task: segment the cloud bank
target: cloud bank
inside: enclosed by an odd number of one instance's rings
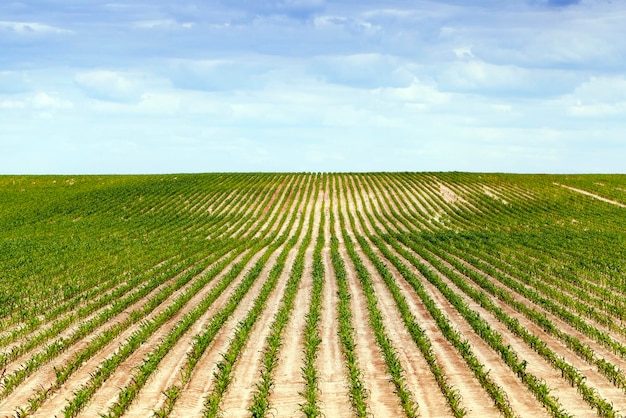
[[[6,173],[294,171],[454,170],[537,172],[622,172],[626,145],[626,5],[619,2],[582,0],[444,1],[348,1],[299,0],[172,2],[42,0],[0,4],[0,122],[1,170]]]

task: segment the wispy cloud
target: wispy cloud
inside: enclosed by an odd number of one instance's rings
[[[73,32],[70,30],[61,28],[37,22],[2,21],[0,21],[0,31],[11,31],[22,35],[35,34],[68,34]]]
[[[623,171],[626,131],[626,4],[614,1],[494,0],[427,0],[411,1],[237,0],[165,2],[42,0],[35,2],[7,2],[0,4],[0,147],[0,167],[6,172],[67,171],[138,172],[235,170],[390,170]]]

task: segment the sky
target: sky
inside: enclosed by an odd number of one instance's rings
[[[243,171],[465,171],[537,173],[625,173],[626,165],[626,2],[615,0],[447,0],[443,1],[397,0],[141,0],[7,0],[0,3],[0,174],[165,173]]]

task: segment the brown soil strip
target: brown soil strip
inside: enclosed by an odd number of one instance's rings
[[[351,310],[352,310],[357,343],[355,349],[356,354],[363,372],[363,380],[369,390],[368,404],[374,416],[387,417],[398,417],[404,415],[398,399],[394,392],[395,388],[391,383],[382,354],[376,342],[375,336],[369,325],[369,316],[366,305],[365,297],[359,284],[354,267],[346,252],[345,247],[340,247],[340,253],[346,265],[347,279],[351,295]]]
[[[367,402],[370,410],[374,416],[389,417],[397,417],[405,415],[399,403],[399,399],[395,394],[395,388],[391,382],[384,359],[369,323],[369,315],[366,300],[356,274],[355,267],[348,255],[343,240],[340,239],[339,252],[341,257],[344,261],[346,270],[346,279],[351,296],[350,302],[354,325],[356,345],[354,350],[360,367],[363,373],[362,379],[368,390]],[[347,206],[347,210],[355,211],[352,202],[346,201],[339,207],[340,200],[345,197],[337,196],[337,203],[334,207],[335,217],[335,232],[341,236],[341,228],[339,222],[339,216],[345,216],[338,212]]]
[[[425,417],[442,416],[449,408],[445,398],[441,392],[433,389],[438,389],[438,385],[418,347],[409,334],[405,327],[400,313],[391,294],[377,272],[375,267],[363,252],[358,244],[354,244],[357,252],[371,276],[373,286],[378,296],[378,307],[382,314],[385,328],[404,369],[407,383],[419,407],[420,416]],[[361,236],[364,236],[361,224],[357,222],[355,224]],[[349,234],[354,238],[353,231],[348,230]],[[375,247],[370,241],[370,247]],[[350,195],[347,199],[353,199]]]
[[[320,322],[320,336],[322,340],[319,350],[319,355],[317,359],[317,366],[319,373],[319,384],[322,402],[321,406],[322,412],[326,417],[348,418],[353,416],[349,399],[348,387],[349,383],[343,361],[343,356],[338,335],[338,313],[337,309],[338,303],[338,290],[332,267],[330,256],[330,214],[329,207],[327,203],[324,208],[326,221],[324,228],[325,243],[322,252],[325,275],[322,303],[322,316]],[[327,190],[325,196],[332,198]]]
[[[127,308],[126,310],[94,330],[89,336],[94,335],[105,327],[118,322],[112,322],[122,317],[122,322],[132,310],[143,305],[163,288],[174,281],[185,272],[167,280],[154,289],[148,294]],[[6,365],[6,373],[9,374],[18,369],[31,358],[39,353],[43,352],[50,343],[50,339],[43,344],[24,353]],[[54,336],[55,341],[61,338],[68,338],[84,323],[94,318],[109,307],[108,305],[102,307],[76,322],[71,325]],[[39,331],[43,332],[53,326],[54,323],[66,317],[73,312],[70,311],[60,317],[38,329]],[[21,343],[27,341],[25,337],[12,343],[2,351],[9,352],[12,347],[17,346]],[[125,284],[125,282],[117,285],[106,293],[113,292],[117,288]],[[152,270],[164,263],[162,262],[155,266],[149,269]],[[73,310],[78,309],[80,305],[76,305]],[[184,271],[189,271],[190,267]],[[124,297],[125,295],[119,296]]]
[[[361,199],[361,212],[377,213],[381,214],[385,213],[390,214],[388,206],[386,210],[382,209],[381,205],[382,205],[385,199],[379,198],[380,193],[382,193],[375,178],[370,178],[370,184],[367,184],[370,193],[366,195],[367,198],[364,197],[365,187],[364,183],[366,180],[355,176],[351,178],[355,181],[355,188]],[[378,218],[374,218],[377,227],[381,230],[387,229],[386,226],[381,224]],[[393,232],[399,232],[393,225],[392,228]],[[373,208],[375,204],[378,208]]]
[[[583,194],[594,198],[598,200],[618,206],[626,209],[626,205],[622,203],[612,200],[603,197],[593,193],[580,189],[561,184],[555,182],[554,185],[560,186],[566,188],[575,192]]]
[[[20,385],[16,389],[9,397],[0,402],[0,414],[7,410],[13,411],[15,407],[26,405],[30,397],[38,390],[50,387],[52,382],[56,382],[55,368],[62,368],[81,351],[86,348],[95,337],[105,330],[110,328],[127,320],[132,311],[139,310],[165,286],[172,282],[193,267],[191,266],[182,272],[163,283],[151,292],[119,314],[114,317],[62,353],[56,358],[43,366]],[[97,364],[111,354],[134,332],[139,328],[141,324],[134,324],[124,331],[110,342],[106,347],[83,365],[82,369],[93,362]],[[185,286],[175,292],[159,306],[164,307],[172,300],[183,292],[194,280],[190,280]],[[153,318],[160,309],[158,307],[145,318]],[[61,391],[75,379],[76,373],[66,384],[61,387]],[[200,275],[205,273],[213,266],[208,266]],[[55,394],[52,394],[51,398],[59,397]],[[70,398],[71,392],[64,396]],[[81,370],[75,372],[80,374]]]
[[[492,328],[502,335],[503,343],[511,346],[520,359],[526,360],[528,365],[526,370],[544,381],[552,390],[552,394],[557,397],[563,406],[576,416],[584,416],[593,412],[590,407],[580,396],[575,389],[567,383],[561,376],[561,372],[555,369],[533,350],[527,346],[522,339],[510,333],[506,326],[500,322],[490,313],[472,300],[459,289],[448,279],[413,251],[412,254],[439,276],[443,282],[465,301],[468,307],[476,312],[489,323]],[[487,367],[493,369],[492,378],[507,392],[513,410],[522,416],[527,416],[532,409],[541,408],[541,405],[506,365],[502,362],[497,353],[490,348],[479,336],[474,333],[470,326],[455,309],[433,285],[425,281],[423,286],[427,287],[435,299],[472,344],[476,354]],[[533,412],[532,416],[536,416]]]
[[[237,308],[225,326],[221,330],[195,367],[190,380],[183,389],[170,416],[183,418],[195,416],[201,416],[204,408],[204,398],[211,391],[213,384],[215,367],[220,361],[223,353],[227,351],[232,336],[238,323],[244,319],[259,293],[264,281],[282,248],[282,247],[273,253],[256,282]],[[266,306],[271,306],[273,300],[281,297],[287,279],[285,275],[290,269],[296,254],[294,248],[289,254],[284,271]],[[236,374],[238,369],[248,369],[256,367],[255,376],[258,376],[258,360],[249,362],[248,355],[249,347],[247,346],[235,366],[232,385],[236,385],[239,378]],[[252,332],[255,341],[260,339],[264,344],[266,337],[259,337],[259,332],[269,333],[269,326],[259,329],[259,321]],[[236,406],[242,415],[246,415],[248,405],[242,403]],[[226,394],[222,407],[224,411],[229,412],[225,404],[228,394]],[[252,353],[260,357],[262,346]],[[236,388],[230,387],[229,392],[235,392]],[[293,217],[297,208],[292,208]],[[179,379],[176,384],[180,386]],[[281,231],[286,227],[281,226]],[[257,380],[253,380],[252,386]],[[267,308],[263,315],[267,313]]]
[[[119,368],[96,393],[87,407],[90,411],[104,403],[115,401],[115,392],[111,392],[105,402],[101,401],[102,392],[113,382],[116,386],[116,391],[123,386],[124,379],[130,378],[132,368],[140,364],[143,358],[136,355],[139,351],[142,356],[146,354],[158,343],[183,315],[192,309],[195,303],[199,302],[219,281],[228,271],[229,266],[192,298],[193,299],[168,321],[133,354]],[[106,359],[115,353],[120,345],[124,344],[127,339],[140,327],[142,323],[137,323],[130,327],[113,340],[102,350],[86,362],[74,374],[61,388],[46,401],[35,415],[43,417],[61,415],[67,399],[71,399],[74,391],[90,380],[91,375],[100,365]],[[150,320],[157,316],[164,308],[170,304],[188,288],[194,280],[192,280],[182,288],[175,292],[150,314],[146,316],[145,320]],[[231,264],[236,263],[244,254],[240,254]],[[198,277],[209,271],[209,267],[197,276]],[[106,412],[103,408],[97,412]]]
[[[376,247],[372,247],[377,256],[384,260],[393,276],[397,278],[397,282],[414,316],[431,342],[433,351],[451,386],[458,390],[468,417],[495,417],[500,415],[489,396],[480,384],[461,356],[450,342],[445,337],[438,328],[436,323],[409,283],[404,280],[399,272],[391,263],[387,261]],[[435,385],[431,391],[440,390]]]
[[[312,272],[313,252],[319,229],[323,199],[321,193],[315,205],[313,221],[311,242],[305,253],[304,269],[299,287],[294,303],[294,310],[291,315],[291,319],[283,332],[283,346],[281,350],[279,362],[274,372],[274,387],[269,400],[276,417],[293,417],[299,415],[299,405],[304,401],[299,393],[304,389],[305,382],[302,376],[301,370],[304,364],[304,344],[303,337],[306,320],[306,314],[309,310],[312,286]],[[304,230],[309,226],[305,224]]]
[[[458,390],[469,417],[477,416],[484,417],[498,416],[499,414],[488,395],[481,386],[456,350],[443,336],[424,305],[411,287],[392,264],[388,262],[379,250],[370,241],[370,246],[379,258],[385,261],[390,272],[397,279],[397,283],[403,294],[411,311],[429,339],[438,362],[452,386]],[[390,337],[403,338],[402,342],[394,344],[400,355],[407,359],[403,364],[406,373],[419,405],[421,416],[445,416],[450,414],[446,401],[419,350],[403,328],[396,330],[402,323],[396,308],[388,306],[392,303],[392,298],[387,289],[380,280],[376,280],[377,274],[372,276],[374,285],[377,292],[386,303],[379,306],[385,309],[385,318],[394,317],[386,326],[396,332],[390,333]],[[365,262],[371,275],[374,268],[370,263]],[[371,231],[371,226],[366,219],[366,227]],[[362,260],[369,260],[361,254]],[[477,410],[476,405],[481,405],[481,409]],[[420,383],[415,385],[415,379]],[[358,230],[361,225],[357,224]]]
[[[504,286],[496,279],[483,272],[464,260],[452,255],[467,267],[479,272],[493,283],[493,284],[506,289],[515,299],[528,305],[532,305],[534,309],[547,315],[553,322],[561,324],[560,329],[568,329],[567,333],[582,336],[578,339],[584,338],[595,343],[595,340],[591,339],[542,307],[527,299],[522,295]],[[599,330],[608,334],[614,340],[626,346],[626,337],[621,333],[616,332],[605,325],[598,322],[595,319],[581,316],[586,322]],[[510,279],[514,280],[520,285],[527,289],[534,289],[485,260],[482,261]],[[564,290],[564,293],[580,302],[584,302],[574,295]],[[623,321],[616,318],[614,320],[615,324],[619,323],[619,327],[623,329]],[[553,301],[557,305],[568,309],[568,306],[564,306],[560,301]],[[550,297],[542,292],[538,290],[537,291],[545,297]],[[599,344],[598,347],[604,347]]]
[[[483,190],[484,194],[496,200],[500,200],[503,204],[507,205],[508,201],[503,198],[500,194],[502,192],[497,192],[493,189],[487,185],[483,185]]]
[[[455,192],[445,185],[441,183],[439,183],[439,192],[446,202],[451,203],[455,203],[461,200],[456,194]]]
[[[561,341],[546,332],[539,326],[497,298],[492,298],[493,303],[500,307],[510,316],[518,319],[521,325],[544,341],[551,350],[585,375],[587,384],[597,389],[599,394],[610,402],[619,410],[626,410],[626,398],[623,392],[608,381],[605,376],[598,372],[595,366],[586,362],[573,352]],[[602,358],[618,366],[624,361],[608,350],[555,316],[515,293],[510,294],[517,301],[531,306],[537,311],[542,313],[562,331],[574,337],[587,344],[594,352],[597,357]],[[481,272],[483,276],[487,278],[496,286],[503,288],[495,280]],[[481,290],[478,286],[467,277],[467,283],[475,289]],[[449,263],[441,260],[446,266],[456,271]]]
[[[449,410],[445,397],[438,389],[437,383],[419,349],[404,326],[402,319],[391,294],[378,275],[374,267],[359,248],[358,253],[370,273],[378,299],[378,304],[384,320],[385,327],[405,371],[407,383],[419,407],[420,416],[425,417],[442,416],[444,412]]]
[[[262,365],[261,361],[267,338],[271,331],[271,325],[280,305],[298,249],[306,232],[306,225],[309,220],[305,220],[303,229],[295,247],[291,249],[283,271],[274,290],[268,300],[261,315],[255,324],[251,333],[255,337],[248,340],[245,347],[235,365],[232,376],[232,382],[223,399],[221,407],[225,417],[234,417],[247,415],[247,408],[251,405],[253,393],[256,389],[256,384],[259,380]],[[289,358],[295,353],[288,353],[285,357]]]
[[[150,416],[153,410],[161,408],[165,401],[163,391],[175,384],[180,385],[181,371],[185,364],[187,354],[190,350],[196,335],[200,334],[213,318],[216,313],[224,306],[231,295],[233,290],[244,276],[246,271],[254,265],[262,255],[262,250],[254,256],[247,264],[242,273],[229,288],[219,296],[213,304],[192,327],[178,342],[162,360],[157,370],[148,380],[127,412],[124,416],[140,418]],[[223,350],[219,350],[218,354],[223,352],[237,324],[244,316],[253,299],[258,295],[262,286],[262,282],[260,278],[252,287],[240,305],[221,329],[209,350],[213,350],[217,346],[225,346]],[[269,270],[269,265],[274,262],[278,254],[276,251],[270,258],[261,274],[262,278]]]

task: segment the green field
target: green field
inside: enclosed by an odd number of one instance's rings
[[[626,175],[527,175],[451,173],[298,174],[232,173],[126,176],[0,176],[0,416],[305,416],[618,416],[626,410]]]

